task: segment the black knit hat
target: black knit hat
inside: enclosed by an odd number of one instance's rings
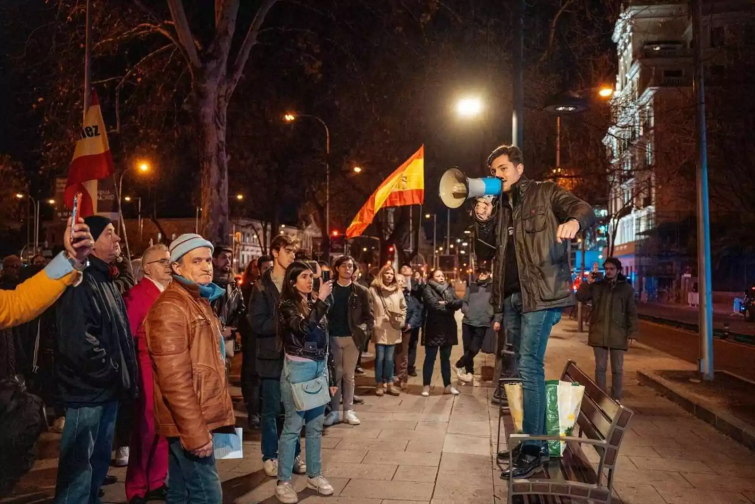
[[[95,242],[96,241],[108,225],[112,223],[111,220],[105,217],[95,215],[84,218],[85,222],[89,228],[93,238]]]

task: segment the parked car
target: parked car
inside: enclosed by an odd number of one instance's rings
[[[740,305],[740,312],[748,322],[755,322],[755,285],[746,290],[744,299]]]

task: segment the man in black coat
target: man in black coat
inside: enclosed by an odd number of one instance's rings
[[[98,495],[109,466],[119,399],[136,397],[137,390],[135,353],[124,302],[114,280],[119,272],[114,265],[119,239],[110,220],[96,215],[85,219],[95,241],[94,249],[85,272],[82,284],[76,288],[67,288],[56,306],[58,334],[55,359],[55,371],[58,389],[58,399],[66,409],[66,421],[60,448],[55,503],[95,503],[99,501]]]
[[[492,206],[479,199],[475,207],[475,217],[478,223],[476,249],[479,261],[494,261],[493,305],[498,318],[502,314],[506,331],[511,337],[523,386],[523,432],[533,436],[545,435],[545,400],[544,357],[552,327],[560,321],[562,308],[575,304],[566,242],[576,237],[577,233],[592,226],[595,216],[590,206],[553,182],[536,182],[525,178],[523,158],[520,148],[503,144],[491,153],[487,161],[491,175],[502,180],[502,196]],[[502,478],[526,478],[542,469],[541,453],[548,454],[545,443],[525,441],[516,456],[514,466],[503,471]],[[496,216],[491,213],[497,203]],[[501,453],[504,459],[508,459],[508,453]]]

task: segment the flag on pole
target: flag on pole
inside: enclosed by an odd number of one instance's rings
[[[375,215],[381,208],[422,204],[424,200],[424,144],[415,153],[397,169],[378,187],[358,213],[348,228],[346,232],[348,238],[359,237],[373,221]]]
[[[103,179],[111,176],[114,172],[114,165],[107,137],[106,130],[99,103],[96,93],[92,89],[90,101],[80,133],[80,137],[76,145],[66,184],[64,196],[65,203],[68,208],[72,208],[73,198],[77,192],[82,192],[81,217],[85,217],[94,214],[96,207],[97,195],[96,190],[97,184],[87,184],[87,182]]]

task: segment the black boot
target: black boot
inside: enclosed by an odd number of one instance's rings
[[[509,463],[509,450],[504,450],[497,453],[497,461],[500,463]],[[542,462],[546,463],[550,460],[550,456],[547,447],[544,447],[540,452],[540,457]],[[514,449],[513,458],[515,463],[519,456],[522,448],[525,445],[519,444]]]
[[[542,471],[543,467],[543,462],[541,456],[541,450],[537,447],[525,446],[515,460],[513,466],[503,470],[501,474],[501,479],[508,479],[512,477],[515,479],[526,479],[533,475]]]

